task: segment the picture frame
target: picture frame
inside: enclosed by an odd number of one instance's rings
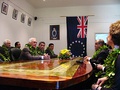
[[[13,11],[12,18],[16,20],[17,20],[18,12],[18,10],[14,9]]]
[[[28,24],[27,22],[28,26],[31,26],[32,20],[33,19],[29,17],[28,20]]]
[[[4,2],[3,1],[1,8],[1,13],[5,14],[6,16],[8,12],[8,4]]]
[[[25,23],[25,19],[26,15],[22,13],[21,16],[21,22],[24,23]]]
[[[50,25],[50,40],[60,40],[60,25]]]

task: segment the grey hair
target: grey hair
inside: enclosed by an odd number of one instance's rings
[[[8,42],[12,42],[8,39],[5,39],[3,43],[4,44],[6,44]]]
[[[36,38],[30,38],[29,41],[30,44],[33,40],[36,40]]]

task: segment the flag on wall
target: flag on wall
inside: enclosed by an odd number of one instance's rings
[[[86,44],[87,38],[87,28],[88,20],[88,16],[79,16],[77,17],[66,17],[67,27],[67,45],[68,49],[70,49],[73,56],[74,57],[82,57],[86,56],[86,46],[87,42]]]

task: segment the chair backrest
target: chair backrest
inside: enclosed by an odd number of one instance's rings
[[[3,59],[5,58],[1,57],[5,55],[5,53],[4,49],[0,46],[0,62],[3,62],[5,60]]]
[[[21,49],[17,48],[11,48],[10,53],[10,57],[11,61],[14,61],[19,60],[20,55],[21,53]]]

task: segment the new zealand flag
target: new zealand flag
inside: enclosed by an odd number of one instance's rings
[[[71,52],[74,58],[75,57],[82,57],[86,56],[86,46],[87,42],[86,44],[87,38],[87,28],[88,20],[88,16],[81,16],[77,17],[66,17],[67,25],[67,46],[70,51],[71,49]]]

